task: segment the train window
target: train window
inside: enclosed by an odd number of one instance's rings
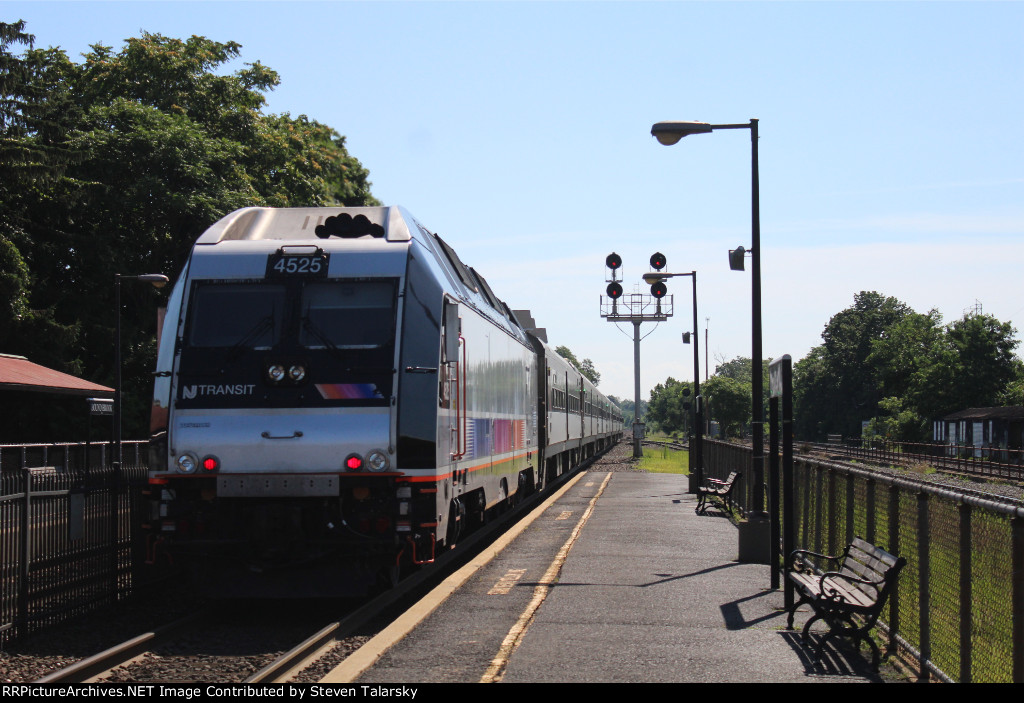
[[[220,347],[269,348],[275,345],[280,338],[286,297],[284,285],[250,284],[202,284],[195,287],[190,304],[191,311],[188,339],[190,345],[197,347]]]
[[[307,284],[303,291],[300,343],[309,348],[337,347],[342,348],[375,348],[385,346],[393,342],[395,333],[395,286],[393,280],[379,281],[336,281]]]

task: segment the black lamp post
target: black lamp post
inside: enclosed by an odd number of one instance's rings
[[[152,284],[155,288],[160,288],[167,284],[169,280],[167,276],[160,274],[125,275],[115,274],[115,389],[113,407],[113,416],[115,455],[118,466],[123,464],[121,412],[122,374],[121,341],[121,280],[127,280],[145,281]]]
[[[746,124],[713,124],[689,121],[666,121],[655,123],[650,130],[662,145],[675,145],[685,136],[727,129],[750,129],[752,149],[752,364],[752,436],[753,450],[752,463],[754,496],[753,514],[759,517],[764,516],[764,453],[762,351],[760,239],[758,152],[758,119],[752,119]]]
[[[646,283],[652,284],[666,278],[682,276],[690,276],[692,280],[693,302],[692,306],[694,333],[692,337],[693,343],[694,385],[694,450],[690,453],[694,465],[690,467],[693,478],[690,489],[691,493],[696,493],[698,488],[703,484],[703,438],[704,418],[703,399],[701,395],[699,375],[699,344],[696,331],[698,323],[697,285],[697,271],[686,273],[671,273],[653,272],[644,274],[643,278]]]

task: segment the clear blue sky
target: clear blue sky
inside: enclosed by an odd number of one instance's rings
[[[39,46],[62,46],[75,61],[95,42],[115,46],[143,31],[178,37],[197,35],[243,44],[242,62],[260,62],[280,72],[281,86],[268,95],[267,111],[307,115],[346,134],[348,148],[370,170],[374,193],[383,203],[404,205],[428,227],[440,232],[513,308],[530,308],[554,345],[564,344],[596,364],[604,392],[633,398],[631,329],[618,330],[598,316],[606,253],[616,250],[623,258],[627,293],[639,280],[653,251],[666,253],[669,271],[698,271],[701,343],[708,322],[711,362],[750,355],[750,275],[728,270],[727,249],[750,245],[750,142],[747,130],[689,137],[673,147],[662,147],[648,133],[653,122],[674,119],[737,123],[759,118],[765,356],[805,357],[831,316],[849,305],[861,289],[898,297],[921,313],[936,307],[949,323],[979,301],[985,312],[1022,326],[1024,239],[1024,2],[241,2],[1,2],[3,20],[25,19]],[[692,379],[692,352],[679,338],[692,324],[689,278],[671,284],[678,314],[667,323],[642,327],[643,395],[668,376]]]

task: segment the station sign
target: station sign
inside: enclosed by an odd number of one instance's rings
[[[113,415],[113,400],[105,398],[86,398],[89,408],[90,415]]]

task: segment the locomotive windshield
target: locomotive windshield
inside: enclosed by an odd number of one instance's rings
[[[396,328],[397,283],[396,279],[331,280],[306,278],[283,281],[197,281],[191,293],[179,369],[179,403],[181,407],[295,407],[386,404],[392,395]]]
[[[252,348],[270,348],[279,343],[284,314],[286,291],[284,285],[246,284],[215,284],[199,286],[193,298],[190,331],[188,337],[189,345],[197,347],[232,347],[237,345]]]
[[[300,344],[309,348],[324,347],[372,348],[387,345],[394,337],[394,286],[390,282],[372,281],[352,282],[337,282],[312,283],[304,287],[302,297],[302,330],[300,334]]]

